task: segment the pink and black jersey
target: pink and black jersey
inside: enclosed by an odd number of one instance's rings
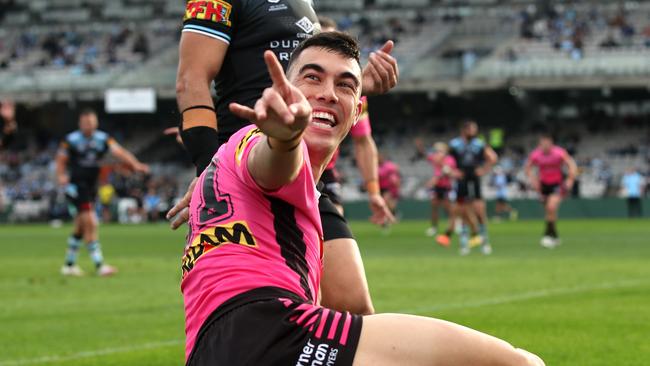
[[[446,166],[450,171],[457,168],[456,161],[453,156],[447,155],[444,157],[441,165],[435,164],[433,154],[428,155],[428,161],[432,164],[433,172],[433,176],[438,178],[435,187],[443,188],[447,189],[451,189],[452,185],[452,179],[448,174],[444,174],[443,169],[444,171]]]
[[[378,166],[378,176],[380,188],[382,190],[387,191],[394,195],[395,197],[399,196],[399,183],[400,179],[399,174],[399,168],[394,162],[386,160]]]
[[[272,192],[260,188],[249,173],[246,162],[251,150],[264,136],[253,126],[248,126],[235,133],[230,140],[219,149],[209,166],[198,179],[190,205],[190,231],[182,262],[183,277],[181,287],[184,298],[186,319],[186,358],[191,353],[199,330],[204,322],[220,305],[239,294],[263,287],[273,287],[287,290],[309,303],[317,304],[322,260],[322,230],[318,207],[318,197],[305,144],[302,143],[304,162],[297,178],[289,184]]]
[[[537,148],[530,153],[529,161],[533,166],[537,166],[539,171],[539,179],[541,183],[550,185],[555,184],[561,184],[563,180],[563,173],[562,168],[564,163],[564,159],[568,154],[565,149],[558,146],[553,146],[549,152],[545,153],[541,148]]]

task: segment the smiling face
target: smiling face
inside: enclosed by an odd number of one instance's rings
[[[303,50],[298,57],[292,64],[288,72],[288,78],[291,83],[300,89],[312,107],[312,121],[305,131],[304,138],[307,144],[312,159],[326,159],[332,154],[357,120],[360,113],[362,104],[359,99],[361,91],[361,69],[359,64],[355,59],[346,57],[334,51],[315,46]]]

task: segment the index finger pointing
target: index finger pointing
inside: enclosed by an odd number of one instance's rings
[[[268,71],[274,86],[280,87],[284,87],[288,84],[288,80],[287,80],[282,66],[275,55],[272,51],[265,51],[264,55],[264,59],[267,66]]]

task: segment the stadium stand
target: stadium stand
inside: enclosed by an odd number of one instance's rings
[[[426,160],[416,156],[413,141],[417,137],[427,145],[453,137],[455,122],[467,113],[478,117],[486,129],[508,120],[502,164],[511,175],[513,197],[530,197],[521,170],[525,154],[534,145],[536,125],[561,127],[560,143],[571,145],[581,166],[580,197],[616,195],[619,177],[628,166],[635,166],[647,173],[650,156],[648,85],[650,74],[650,3],[629,1],[540,2],[529,0],[352,0],[348,1],[316,0],[318,12],[335,18],[340,28],[360,37],[365,56],[389,39],[396,40],[395,55],[400,62],[401,78],[397,90],[383,99],[371,99],[370,108],[374,133],[381,149],[402,166],[402,196],[425,199],[423,184],[431,170]],[[0,207],[13,204],[13,220],[56,215],[56,190],[50,178],[56,142],[76,117],[59,110],[75,110],[78,103],[103,101],[105,89],[146,87],[155,89],[158,109],[146,118],[139,114],[105,127],[128,148],[154,165],[155,182],[171,182],[164,192],[176,192],[192,177],[180,148],[160,133],[163,127],[175,125],[175,82],[180,20],[184,10],[183,1],[171,0],[10,0],[0,6],[0,96],[10,96],[30,109],[22,109],[21,134],[31,137],[18,148],[0,153]],[[364,199],[360,179],[347,145],[338,166],[346,178],[342,193],[346,200]],[[134,191],[115,189],[120,197],[135,196],[137,207],[141,207],[149,184],[142,180]],[[626,105],[631,103],[638,122],[619,129],[611,126],[627,118]],[[160,210],[173,199],[173,193],[160,196]],[[488,198],[493,193],[487,177],[484,183]],[[604,117],[592,112],[599,108],[609,109]],[[397,122],[403,127],[397,134],[392,127]],[[608,120],[608,128],[596,127]],[[48,199],[49,205],[33,204]]]

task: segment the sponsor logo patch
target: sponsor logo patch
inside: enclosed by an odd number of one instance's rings
[[[192,269],[199,258],[206,253],[227,243],[252,247],[257,247],[256,241],[250,229],[245,221],[236,221],[209,228],[197,235],[186,250],[182,260],[182,271],[184,276]]]
[[[314,24],[305,16],[295,23],[298,27],[304,31],[304,32],[309,33],[313,32],[314,28]]]
[[[222,0],[191,0],[187,2],[184,20],[194,19],[210,21],[216,23],[220,23],[230,27],[232,24],[230,18],[232,10],[232,5],[226,1]]]
[[[303,348],[295,365],[296,366],[335,366],[339,350],[325,343],[319,343],[309,339]]]

